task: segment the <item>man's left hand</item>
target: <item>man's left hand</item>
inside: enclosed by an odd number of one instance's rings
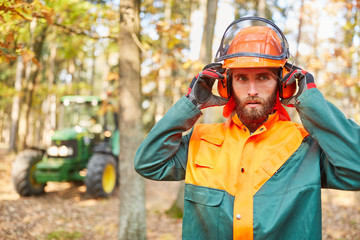
[[[280,84],[285,85],[290,85],[295,82],[294,81],[298,80],[297,85],[298,83],[298,90],[295,95],[289,98],[285,99],[281,99],[281,103],[287,106],[294,106],[296,100],[302,93],[311,88],[316,88],[316,84],[315,84],[313,75],[304,70],[300,69],[296,69],[287,74],[280,80]]]

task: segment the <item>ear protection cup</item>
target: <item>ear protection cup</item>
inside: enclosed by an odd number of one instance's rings
[[[231,95],[231,91],[232,77],[231,70],[229,69],[225,69],[225,71],[223,74],[224,78],[218,80],[218,85],[217,87],[219,95],[224,98],[230,99]]]
[[[295,94],[297,89],[297,85],[296,81],[289,85],[285,85],[279,84],[279,97],[282,99],[287,99],[291,97]],[[283,69],[281,67],[279,75],[281,78],[281,79],[285,77],[285,75],[289,73],[292,69],[290,64],[286,63]]]

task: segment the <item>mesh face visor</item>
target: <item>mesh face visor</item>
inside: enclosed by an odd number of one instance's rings
[[[228,26],[223,36],[218,50],[215,57],[216,62],[224,61],[226,67],[260,67],[264,66],[273,67],[279,67],[284,66],[287,58],[289,58],[289,49],[287,40],[281,30],[272,22],[266,19],[258,17],[246,17],[236,20]]]

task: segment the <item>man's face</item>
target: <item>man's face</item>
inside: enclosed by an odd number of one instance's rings
[[[238,68],[233,70],[233,75],[232,90],[236,105],[236,112],[239,118],[245,125],[248,124],[263,123],[272,112],[276,102],[278,81],[275,73],[275,69],[265,68]]]

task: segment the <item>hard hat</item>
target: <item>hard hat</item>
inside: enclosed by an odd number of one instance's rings
[[[269,67],[283,67],[287,59],[284,55],[281,59],[277,59],[269,58],[269,56],[282,56],[282,51],[281,42],[275,31],[268,27],[264,26],[253,26],[241,30],[237,34],[229,47],[227,52],[225,56],[234,56],[224,59],[223,67],[228,68],[246,68]],[[259,56],[250,56],[255,54]],[[253,53],[248,55],[247,53]]]
[[[217,62],[224,61],[223,68],[242,68],[265,67],[272,67],[279,68],[284,66],[290,54],[287,41],[281,30],[273,23],[266,19],[258,17],[247,17],[236,20],[228,26],[222,38],[215,60]]]

